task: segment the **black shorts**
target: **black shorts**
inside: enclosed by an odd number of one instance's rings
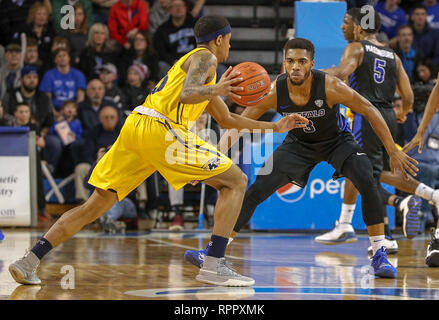
[[[342,171],[344,161],[353,153],[365,153],[349,131],[343,131],[336,137],[332,139],[316,143],[306,143],[299,140],[293,136],[288,135],[283,142],[274,152],[264,164],[265,174],[269,173],[271,168],[280,171],[286,175],[291,182],[303,188],[306,186],[310,173],[315,166],[322,161],[326,161],[332,165],[336,170],[335,178],[341,177],[337,173]]]
[[[355,114],[352,127],[355,139],[366,153],[372,163],[374,176],[379,177],[382,171],[390,171],[389,161],[389,157],[381,141],[374,131],[369,122],[360,114]],[[397,132],[397,122],[395,113],[393,108],[387,107],[385,108],[381,107],[377,107],[384,119],[389,129],[394,140],[395,140]]]

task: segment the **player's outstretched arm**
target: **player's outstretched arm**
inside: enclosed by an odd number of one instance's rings
[[[355,42],[351,42],[353,43],[348,44],[344,51],[343,55],[340,62],[339,66],[323,70],[325,72],[330,75],[334,76],[342,80],[346,80],[358,67],[362,61],[364,52],[361,43]]]
[[[417,130],[416,134],[410,142],[404,146],[403,151],[407,152],[414,148],[414,147],[418,146],[418,153],[422,153],[424,143],[424,139],[425,133],[435,113],[439,111],[439,81],[433,89],[429,97],[424,113],[422,120]]]
[[[232,72],[232,67],[229,67],[220,79],[215,85],[204,85],[211,81],[215,75],[217,64],[217,59],[213,54],[205,50],[203,50],[192,55],[187,61],[188,65],[183,64],[183,69],[187,68],[185,79],[180,97],[180,102],[186,104],[196,104],[213,98],[219,96],[232,96],[239,99],[239,97],[234,92],[242,91],[243,87],[234,87],[233,84],[240,82],[244,79],[239,78],[239,72]]]
[[[398,91],[401,96],[403,105],[402,106],[402,110],[396,114],[397,119],[399,123],[405,122],[407,113],[411,111],[414,101],[414,97],[409,78],[405,70],[399,57],[395,54],[396,63],[397,71],[397,87]]]
[[[386,123],[378,110],[367,100],[340,80],[333,77],[327,76],[326,79],[326,89],[327,101],[330,106],[340,103],[352,109],[353,111],[362,115],[368,120],[375,132],[382,142],[390,158],[390,167],[393,172],[397,169],[401,170],[406,180],[408,180],[407,171],[415,177],[418,170],[415,165],[417,161],[413,159],[397,148]]]

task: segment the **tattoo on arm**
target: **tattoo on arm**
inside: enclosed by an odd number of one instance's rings
[[[187,96],[194,95],[194,94],[203,96],[207,96],[212,95],[212,86],[204,86],[205,82],[209,77],[209,69],[213,66],[215,66],[215,62],[210,53],[208,54],[203,54],[195,63],[194,67],[189,69],[183,88],[183,94]]]

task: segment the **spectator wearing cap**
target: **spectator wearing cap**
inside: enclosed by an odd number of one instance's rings
[[[22,55],[21,50],[21,46],[15,43],[11,43],[6,46],[5,53],[5,59],[6,63],[0,68],[0,99],[2,99],[8,90],[11,90],[20,86],[20,74],[22,66],[21,65],[21,59]]]
[[[374,8],[379,13],[381,20],[381,27],[380,31],[384,32],[390,40],[396,37],[399,26],[407,24],[406,15],[403,9],[398,6],[399,0],[387,0],[382,2],[378,2]]]
[[[181,57],[192,50],[196,47],[196,42],[194,34],[195,19],[191,15],[187,13],[187,9],[183,0],[172,0],[170,7],[170,17],[166,22],[159,26],[154,36],[154,46],[160,58],[161,78],[165,75],[171,66]]]
[[[75,179],[76,199],[80,202],[87,200],[89,192],[84,186],[83,181],[85,177],[88,173],[92,165],[95,161],[100,148],[105,148],[113,144],[119,135],[123,123],[120,119],[117,107],[111,106],[103,106],[99,112],[98,116],[99,120],[98,124],[95,126],[88,132],[84,134],[84,143],[79,164],[75,168]]]
[[[80,71],[70,66],[70,55],[68,49],[60,48],[54,52],[54,58],[56,67],[47,71],[44,75],[41,83],[40,90],[46,93],[52,101],[54,107],[56,111],[59,111],[63,102],[69,100],[73,100],[79,103],[84,100],[86,85],[85,75]]]
[[[79,104],[78,113],[78,117],[81,122],[83,129],[84,136],[86,136],[90,130],[99,124],[99,113],[102,108],[109,105],[117,108],[111,100],[105,98],[105,89],[104,85],[101,80],[97,79],[92,79],[87,86],[86,96],[84,101]]]
[[[18,41],[21,33],[25,33],[27,37],[36,39],[38,44],[39,57],[44,61],[51,60],[51,52],[50,52],[53,39],[55,36],[55,32],[49,19],[50,11],[46,4],[39,2],[35,2],[30,8],[26,23],[21,27],[21,31],[14,33],[14,39]]]
[[[128,48],[130,44],[128,40],[134,37],[138,30],[148,30],[148,11],[146,3],[141,0],[119,0],[115,5],[110,8],[108,20],[108,27],[110,31],[111,38],[117,41],[122,46]]]
[[[148,88],[144,83],[145,78],[147,78],[149,70],[146,65],[140,64],[135,64],[129,67],[127,77],[127,83],[124,88],[124,92],[126,99],[126,105],[124,109],[125,114],[129,114],[136,106],[140,105],[144,102],[146,97],[150,92]]]
[[[103,64],[108,63],[116,63],[118,57],[120,52],[115,45],[114,41],[109,39],[109,32],[107,26],[100,23],[95,23],[90,29],[86,46],[80,55],[78,68],[83,71],[86,77],[87,81],[99,77],[99,71]]]
[[[59,34],[63,29],[61,25],[61,21],[63,17],[61,10],[62,7],[66,5],[72,5],[81,4],[83,8],[89,24],[90,26],[93,25],[94,21],[93,11],[92,4],[91,0],[57,0],[53,2],[53,24],[55,31]]]
[[[39,126],[42,137],[46,136],[53,122],[53,109],[52,104],[48,96],[44,93],[38,90],[39,80],[38,72],[35,66],[29,65],[25,65],[21,71],[21,83],[20,87],[8,91],[3,100],[5,106],[6,112],[12,115],[14,109],[17,104],[24,103],[29,106],[32,117]]]
[[[425,8],[421,5],[417,5],[413,10],[411,17],[414,34],[414,46],[422,50],[424,57],[430,59],[435,65],[439,65],[439,33],[435,30],[430,27],[427,21],[427,12]]]
[[[108,63],[103,65],[100,71],[99,78],[102,82],[105,88],[105,94],[104,99],[110,100],[121,110],[125,108],[126,104],[125,96],[123,92],[117,85],[116,79],[118,75],[116,67],[112,63]]]
[[[149,76],[144,80],[151,90],[160,79],[159,74],[160,70],[159,65],[159,60],[158,56],[153,47],[151,34],[147,31],[138,31],[132,40],[132,44],[129,50],[121,56],[121,60],[119,69],[120,71],[120,83],[122,87],[125,82],[127,69],[134,64],[143,64],[147,66],[149,70]]]

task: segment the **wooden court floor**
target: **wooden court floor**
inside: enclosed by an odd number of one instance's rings
[[[254,278],[256,282],[252,288],[228,288],[205,285],[195,280],[198,269],[182,260],[185,250],[204,248],[210,237],[209,232],[195,232],[173,233],[168,232],[130,233],[123,235],[108,235],[85,230],[55,249],[43,259],[39,272],[43,284],[39,286],[19,286],[8,273],[8,266],[14,260],[22,256],[26,249],[32,246],[43,233],[19,229],[4,229],[5,239],[0,244],[0,300],[58,300],[92,300],[96,299],[127,300],[175,300],[273,300],[356,300],[421,299],[434,300],[439,299],[439,268],[428,268],[424,261],[428,238],[423,236],[410,240],[402,239],[398,241],[400,249],[398,254],[389,256],[392,263],[398,265],[398,279],[375,279],[367,274],[369,263],[367,255],[368,238],[360,235],[357,243],[335,246],[327,246],[315,243],[312,238],[316,235],[298,234],[243,233],[235,240],[227,252],[227,259],[237,271]]]

